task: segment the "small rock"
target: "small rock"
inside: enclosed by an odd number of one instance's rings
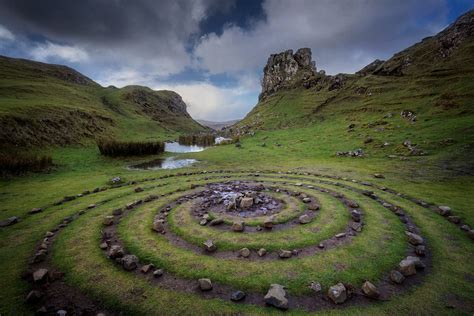
[[[248,209],[252,207],[254,201],[252,197],[245,197],[241,199],[240,203],[240,207],[243,209]]]
[[[284,310],[288,309],[288,296],[283,286],[278,284],[271,284],[270,288],[264,298],[265,303],[280,309]]]
[[[125,255],[124,257],[123,255],[122,262],[123,268],[128,271],[130,271],[136,269],[137,267],[138,262],[139,262],[137,257],[134,255]]]
[[[390,278],[394,283],[399,284],[403,283],[403,282],[405,279],[404,275],[398,271],[396,270],[392,270],[390,273]]]
[[[58,316],[65,316],[67,315],[67,311],[63,310],[58,310],[56,314]]]
[[[37,283],[42,282],[47,280],[48,276],[48,270],[44,268],[43,268],[36,270],[33,274],[33,281]]]
[[[424,241],[422,237],[414,233],[406,231],[405,233],[408,237],[409,239],[409,243],[416,246],[424,243]]]
[[[423,263],[419,257],[411,256],[407,256],[406,260],[410,260],[414,262],[416,270],[417,269],[423,269],[425,268],[425,264]]]
[[[440,206],[438,207],[440,215],[444,216],[448,216],[451,215],[451,208],[448,206]]]
[[[337,238],[342,238],[346,236],[346,233],[339,233],[334,236]]]
[[[474,240],[474,230],[472,229],[468,231],[467,232],[468,237],[472,240]]]
[[[234,222],[233,222],[232,226],[232,230],[235,232],[240,232],[244,231],[245,223],[242,221],[236,221]]]
[[[239,256],[240,256],[244,258],[248,258],[250,255],[250,250],[247,248],[243,248],[239,250]]]
[[[308,210],[312,211],[316,211],[320,209],[320,205],[317,203],[313,201],[311,202],[307,205]]]
[[[110,247],[108,254],[108,256],[112,259],[120,258],[124,256],[124,251],[122,247],[118,245],[114,245]]]
[[[141,269],[141,272],[145,274],[152,270],[153,270],[154,266],[153,264],[146,264],[148,265],[143,265]]]
[[[345,287],[342,283],[339,283],[335,285],[330,287],[328,291],[328,297],[336,304],[340,304],[346,301],[347,297],[347,291]]]
[[[419,256],[425,256],[426,253],[426,249],[424,245],[417,245],[415,249],[415,253]]]
[[[310,286],[309,287],[310,289],[317,293],[321,292],[322,288],[320,283],[318,282],[313,282],[315,281],[311,282]]]
[[[351,222],[350,226],[352,230],[356,231],[357,232],[361,232],[362,228],[362,223],[358,222]]]
[[[371,298],[377,298],[381,295],[380,294],[378,290],[375,285],[368,281],[367,281],[363,284],[362,288],[362,292],[367,296]]]
[[[384,175],[377,173],[375,173],[374,176],[376,178],[384,179],[385,178]]]
[[[144,191],[144,189],[140,187],[138,187],[133,190],[137,193]]]
[[[405,276],[410,276],[416,274],[416,270],[415,263],[413,260],[407,259],[403,259],[399,264],[399,269],[401,273]]]
[[[300,224],[306,224],[310,222],[311,220],[311,218],[306,214],[304,214],[300,216],[299,219],[298,218]]]
[[[106,226],[111,226],[114,222],[114,216],[105,216],[104,220],[103,221],[103,225]]]
[[[165,221],[161,219],[158,219],[153,222],[153,230],[159,233],[161,233],[165,232],[165,227],[164,223]]]
[[[54,236],[54,233],[50,231],[48,231],[47,233],[46,231],[45,237],[49,238]]]
[[[153,274],[154,277],[157,278],[162,276],[164,272],[163,269],[158,269],[154,271]]]
[[[273,217],[268,217],[270,218],[266,218],[263,223],[263,227],[268,229],[272,229],[273,225],[273,219],[274,221]]]
[[[4,227],[12,225],[18,223],[19,219],[18,217],[14,216],[12,216],[5,220],[1,221],[0,222],[0,227]]]
[[[239,301],[243,300],[246,296],[247,295],[243,292],[239,290],[234,292],[233,292],[230,299],[233,301]]]
[[[42,212],[42,208],[34,208],[30,210],[29,213],[30,214],[36,214]]]
[[[199,286],[199,288],[203,291],[208,291],[212,290],[212,283],[210,279],[208,278],[202,278],[198,280]]]
[[[201,226],[205,226],[207,224],[207,220],[206,219],[202,219],[199,223]]]
[[[209,252],[213,252],[217,250],[217,248],[213,241],[211,240],[207,240],[207,241],[203,243],[205,250]]]
[[[96,204],[91,204],[87,206],[87,209],[92,209],[96,207]]]
[[[350,207],[351,208],[357,208],[359,207],[358,203],[355,203],[357,202],[351,200],[347,200],[346,203],[346,205]]]
[[[47,256],[47,251],[43,249],[37,252],[34,257],[33,260],[34,263],[38,263],[43,261],[45,260]]]
[[[351,212],[351,216],[354,221],[356,222],[360,222],[361,218],[361,213],[357,210],[352,210]]]
[[[122,208],[116,208],[118,209],[114,209],[112,212],[112,213],[114,216],[118,216],[122,215],[122,212],[123,214]]]
[[[292,251],[286,250],[280,250],[279,253],[279,257],[284,259],[289,258],[292,256]]]
[[[469,231],[470,230],[470,226],[466,224],[465,224],[461,226],[461,230],[465,231]]]
[[[325,246],[322,242],[318,244],[318,248],[322,249],[326,247]]]
[[[104,250],[108,248],[108,246],[107,242],[103,242],[99,245],[100,249]]]
[[[310,203],[312,200],[310,198],[306,197],[302,199],[303,203]]]

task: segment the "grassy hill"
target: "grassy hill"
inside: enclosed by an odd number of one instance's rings
[[[190,117],[180,96],[173,91],[154,91],[146,87],[128,86],[121,89],[110,87],[105,88],[71,68],[0,56],[0,119],[0,144],[4,146],[57,145],[74,144],[107,136],[111,136],[123,139],[162,139],[180,132],[192,132],[206,129]]]
[[[444,31],[396,54],[390,59],[371,69],[370,65],[357,74],[342,74],[335,76],[323,76],[309,89],[297,85],[290,89],[280,90],[261,100],[251,112],[234,127],[244,133],[257,130],[285,130],[290,133],[297,128],[305,128],[314,137],[308,141],[318,140],[316,145],[332,150],[327,154],[333,154],[337,151],[352,150],[361,146],[371,156],[406,155],[410,154],[409,150],[401,144],[408,139],[427,154],[434,155],[450,164],[456,161],[464,164],[463,168],[469,168],[469,160],[474,151],[474,112],[473,108],[474,90],[474,12],[467,13]],[[401,116],[401,112],[406,110],[410,111],[416,115],[416,121]],[[342,86],[335,89],[331,87],[335,77],[342,78]]]

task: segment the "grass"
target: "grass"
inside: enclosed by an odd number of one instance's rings
[[[115,140],[102,140],[97,142],[98,149],[102,155],[107,156],[113,157],[122,156],[138,156],[155,155],[164,152],[164,142],[122,142]]]

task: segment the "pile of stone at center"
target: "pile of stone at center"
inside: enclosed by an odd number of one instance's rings
[[[272,215],[281,211],[283,202],[270,195],[264,186],[256,184],[255,185],[244,183],[234,182],[231,184],[215,184],[209,185],[209,189],[205,191],[206,193],[202,199],[201,208],[202,211],[209,211],[214,213],[227,214],[244,218]]]

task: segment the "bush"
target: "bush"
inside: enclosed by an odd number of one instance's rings
[[[15,153],[8,154],[0,154],[0,173],[2,176],[11,175],[15,175],[22,174],[28,172],[39,172],[53,166],[52,157],[44,155],[42,156],[36,156],[27,154]]]
[[[183,135],[179,136],[179,141],[178,139],[179,144],[184,145],[193,145],[206,146],[210,146],[214,145],[215,141],[215,136],[212,134],[201,134],[197,135]]]
[[[115,157],[120,156],[130,156],[149,155],[162,153],[164,150],[164,142],[124,142],[113,140],[102,140],[97,142],[97,145],[101,154],[107,156]]]

